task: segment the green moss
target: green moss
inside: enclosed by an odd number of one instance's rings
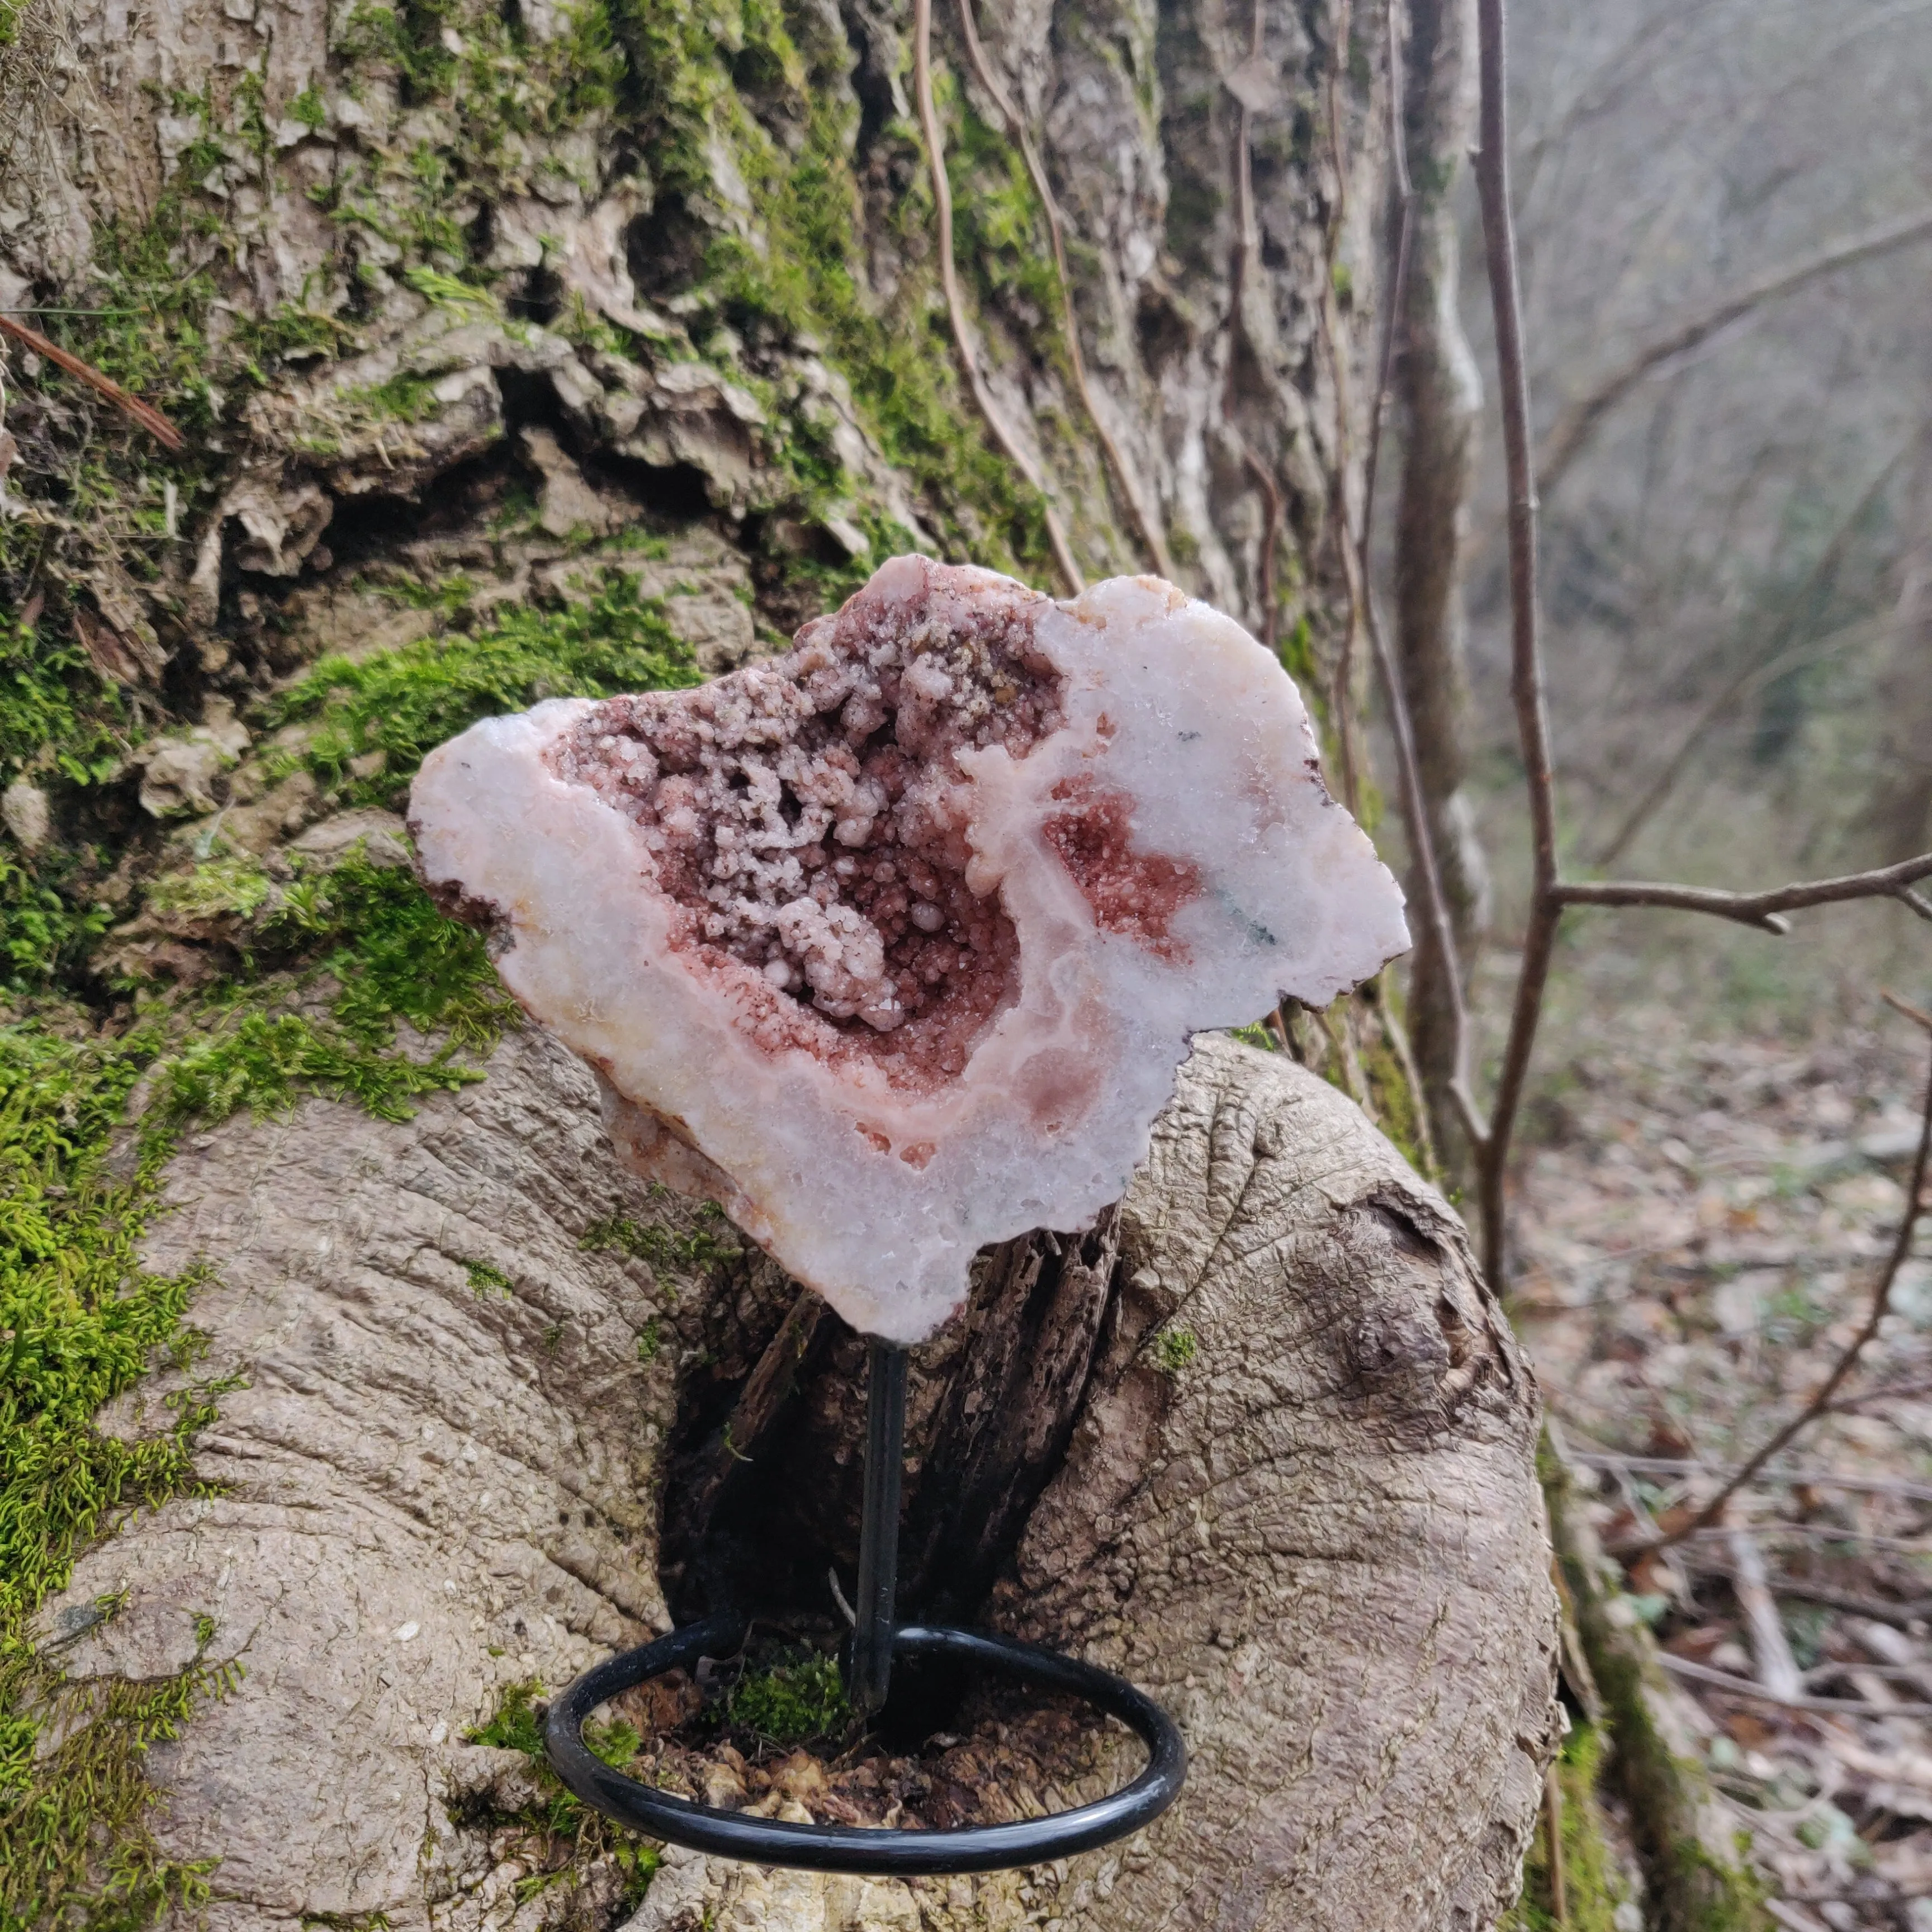
[[[19,992],[45,986],[80,968],[112,920],[107,911],[85,902],[85,864],[75,854],[56,848],[28,856],[10,842],[0,850],[0,988]]]
[[[513,1285],[508,1276],[489,1264],[472,1260],[464,1262],[469,1287],[480,1296],[494,1293],[508,1296],[513,1293]]]
[[[1155,1346],[1155,1364],[1163,1373],[1177,1377],[1193,1364],[1201,1353],[1198,1338],[1186,1329],[1170,1328],[1161,1331]]]
[[[567,1791],[549,1767],[535,1702],[544,1692],[541,1682],[530,1678],[506,1687],[496,1712],[487,1720],[464,1733],[466,1742],[518,1752],[526,1757],[538,1794],[536,1802],[514,1813],[490,1809],[486,1820],[494,1828],[520,1828],[528,1835],[522,1851],[525,1864],[537,1867],[517,1882],[516,1895],[521,1903],[556,1884],[569,1883],[590,1860],[603,1854],[612,1856],[625,1876],[624,1904],[634,1910],[662,1859],[658,1848],[614,1827]],[[636,1757],[643,1742],[629,1724],[618,1723],[586,1726],[584,1738],[594,1753],[615,1768],[623,1770]]]
[[[167,874],[155,881],[146,896],[146,905],[154,911],[192,918],[229,914],[249,916],[260,909],[272,894],[272,884],[259,860],[250,854],[225,854],[201,862],[189,872]]]
[[[1652,1718],[1652,1696],[1665,1694],[1660,1670],[1646,1661],[1643,1642],[1611,1622],[1610,1595],[1586,1563],[1587,1543],[1579,1543],[1570,1527],[1576,1508],[1562,1465],[1545,1443],[1539,1446],[1539,1474],[1550,1498],[1550,1520],[1558,1546],[1560,1579],[1567,1600],[1575,1609],[1577,1634],[1601,1701],[1610,1766],[1630,1817],[1647,1881],[1647,1919],[1662,1932],[1772,1932],[1763,1883],[1750,1867],[1742,1841],[1732,1859],[1720,1856],[1701,1839],[1698,1826],[1710,1796],[1703,1766],[1678,1756]]]
[[[216,1122],[241,1108],[273,1112],[314,1093],[354,1100],[379,1117],[404,1118],[416,1098],[482,1077],[458,1056],[460,1047],[487,1048],[513,1016],[475,934],[441,917],[408,875],[352,856],[326,877],[297,879],[257,930],[287,962],[190,1008],[159,1009],[120,1035],[67,1038],[32,1023],[0,1031],[0,1928],[64,1924],[126,1932],[205,1897],[208,1868],[164,1857],[146,1822],[153,1796],[141,1767],[148,1746],[173,1734],[199,1700],[225,1690],[233,1674],[200,1664],[161,1684],[63,1682],[56,1652],[37,1652],[28,1632],[34,1612],[66,1582],[76,1555],[127,1512],[194,1490],[192,1440],[214,1416],[221,1384],[193,1382],[168,1400],[165,1427],[130,1442],[100,1433],[92,1420],[102,1404],[131,1387],[158,1354],[191,1368],[197,1344],[185,1319],[196,1277],[146,1275],[135,1258],[166,1158],[184,1126]],[[266,885],[249,861],[218,859],[176,886],[179,904],[261,912]],[[107,1159],[116,1128],[137,1082],[147,1093],[127,1173]],[[435,1052],[410,1055],[395,1046],[402,1023],[444,1038]],[[307,982],[311,1010],[277,1011],[274,1003]],[[335,991],[319,1011],[312,994],[324,982]],[[39,1742],[49,1730],[66,1740],[50,1753]]]
[[[330,1016],[354,1045],[379,1053],[392,1049],[398,1022],[444,1039],[452,1049],[487,1053],[517,1018],[518,1010],[496,977],[482,934],[440,913],[411,875],[392,866],[378,866],[353,850],[327,872],[302,875],[284,890],[281,905],[261,928],[265,944],[299,946],[310,962],[308,971],[332,978],[339,988]]]
[[[272,711],[272,724],[314,720],[320,727],[303,754],[310,769],[346,803],[388,802],[408,782],[428,751],[483,717],[521,710],[543,698],[688,687],[701,681],[688,647],[672,631],[658,600],[641,598],[636,577],[612,567],[590,601],[553,612],[518,606],[496,626],[476,635],[429,639],[362,661],[326,658]],[[349,770],[350,761],[376,751],[385,754],[380,776],[358,780]]]
[[[1586,1723],[1578,1725],[1564,1741],[1555,1768],[1561,1798],[1562,1866],[1566,1917],[1560,1922],[1555,1915],[1550,1851],[1549,1810],[1546,1802],[1524,1858],[1522,1894],[1498,1923],[1498,1932],[1558,1932],[1559,1924],[1569,1932],[1615,1932],[1615,1912],[1628,1892],[1606,1841],[1601,1808],[1597,1794],[1606,1745],[1603,1732]]]
[[[680,1234],[656,1223],[640,1224],[628,1216],[605,1216],[592,1223],[581,1238],[579,1246],[589,1252],[619,1251],[646,1262],[655,1269],[692,1275],[740,1254],[739,1247],[704,1227]],[[704,1219],[722,1222],[722,1216],[709,1205],[699,1211]]]
[[[115,771],[128,743],[128,724],[118,692],[96,674],[85,652],[70,640],[45,634],[35,625],[0,616],[0,788],[29,766],[80,785],[98,782]]]
[[[312,132],[320,131],[327,123],[326,104],[320,91],[311,81],[289,104],[288,112],[290,117]]]
[[[946,164],[956,213],[956,253],[975,280],[982,304],[1000,306],[1024,325],[1040,350],[1052,354],[1070,376],[1060,334],[1060,291],[1042,208],[1022,153],[1010,141],[980,118],[950,76],[943,71],[935,79],[941,113],[950,124]]]
[[[152,1276],[140,1268],[136,1252],[172,1134],[159,1121],[142,1138],[133,1175],[118,1178],[106,1162],[110,1133],[157,1045],[152,1034],[76,1043],[14,1028],[0,1031],[0,1926],[37,1927],[61,1908],[73,1925],[145,1926],[169,1905],[191,1906],[206,1894],[206,1867],[164,1857],[144,1822],[153,1795],[140,1767],[148,1748],[172,1736],[199,1699],[226,1690],[235,1673],[200,1663],[162,1683],[63,1682],[57,1664],[35,1650],[29,1622],[48,1595],[65,1585],[76,1553],[124,1513],[195,1489],[190,1451],[194,1434],[212,1418],[222,1384],[191,1382],[169,1399],[163,1427],[130,1440],[101,1434],[92,1420],[101,1405],[130,1387],[158,1353],[191,1368],[197,1343],[182,1320],[197,1277]]]
[[[728,1694],[725,1708],[729,1721],[770,1742],[787,1747],[843,1731],[854,1716],[835,1658],[800,1649],[785,1654],[765,1669],[746,1674]]]
[[[754,185],[770,243],[762,250],[734,236],[712,243],[700,289],[718,302],[720,317],[740,334],[810,334],[821,338],[887,459],[918,489],[947,548],[1038,581],[1051,574],[1042,502],[988,443],[984,427],[957,380],[954,346],[929,274],[908,275],[892,305],[882,310],[865,295],[859,265],[856,188],[849,158],[854,117],[827,92],[810,100],[803,152],[789,161],[770,140],[747,137],[757,176]],[[856,494],[854,482],[835,466],[823,428],[800,418],[782,452],[803,495]],[[921,176],[901,198],[894,214],[912,260],[922,254],[934,217],[929,187]]]
[[[648,1364],[656,1358],[663,1346],[659,1318],[652,1316],[636,1336],[636,1354],[640,1364]]]
[[[40,627],[12,616],[0,618],[0,790],[23,774],[56,797],[68,789],[92,786],[116,774],[133,736],[118,692],[96,674],[85,652],[69,640],[50,635]],[[51,844],[30,854],[10,837],[0,840],[0,987],[18,992],[46,985],[78,964],[106,928],[108,916],[86,898],[88,856]]]

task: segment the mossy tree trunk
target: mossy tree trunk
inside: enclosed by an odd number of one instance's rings
[[[176,422],[178,454],[42,351],[8,352],[0,629],[0,1152],[10,1203],[0,1232],[0,1923],[611,1925],[639,1897],[650,1864],[533,1786],[506,1691],[660,1622],[656,1486],[666,1429],[742,1390],[792,1301],[717,1230],[618,1182],[578,1072],[514,1024],[476,938],[438,917],[410,878],[397,806],[423,752],[475,717],[553,695],[689,683],[770,649],[904,548],[992,564],[1050,587],[1155,562],[1276,643],[1336,738],[1358,622],[1340,545],[1362,466],[1384,184],[1387,53],[1380,15],[1334,2],[987,10],[977,73],[962,14],[942,9],[924,66],[911,8],[864,0],[0,0],[0,306]],[[1528,1460],[1534,1395],[1441,1206],[1319,1082],[1218,1044],[1166,1135],[1166,1179],[1106,1254],[1011,1257],[1006,1300],[1023,1315],[1043,1280],[1079,1312],[1064,1376],[1031,1395],[1016,1348],[1001,1398],[1042,1403],[1036,1426],[986,1438],[934,1370],[934,1455],[996,1496],[978,1524],[928,1503],[921,1545],[1011,1624],[1130,1662],[1190,1713],[1207,1795],[1150,1850],[1054,1876],[1070,1924],[1151,1925],[1214,1874],[1230,1923],[1369,1926],[1397,1894],[1408,1925],[1480,1926],[1507,1902],[1549,1736],[1549,1618]],[[1286,1019],[1286,1042],[1419,1154],[1424,1144],[1389,993]],[[736,1923],[769,1905],[688,1866],[650,1894],[657,1923]],[[948,1923],[935,1901],[818,1893],[812,1924]],[[1298,1626],[1321,1629],[1358,1717],[1328,1730],[1322,1678],[1283,1672]],[[1304,1282],[1192,1237],[1234,1201],[1263,1250],[1300,1243]],[[1288,1480],[1298,1462],[1381,1470],[1374,1507]],[[950,182],[961,301],[949,312],[935,238],[934,165]],[[1282,1585],[1283,1497],[1334,1532]],[[836,1418],[849,1365],[831,1339],[796,1398]],[[1273,1796],[1252,1816],[1214,1804],[1264,1760]],[[1454,1548],[1406,1540],[1444,1510],[1475,1527]],[[1368,1589],[1348,1616],[1326,1604],[1328,1564]],[[1024,1901],[996,1886],[958,1909],[995,1922]],[[1484,1741],[1432,1700],[1444,1671]]]

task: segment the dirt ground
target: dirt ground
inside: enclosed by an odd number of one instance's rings
[[[1597,1493],[1589,1505],[1608,1546],[1640,1544],[1652,1522],[1682,1522],[1733,1466],[1802,1406],[1858,1325],[1900,1221],[1932,1040],[1874,999],[1862,1024],[1822,1016],[1815,1038],[1772,1029],[1699,1036],[1678,1006],[1574,1006],[1550,1046],[1530,1119],[1513,1228],[1519,1258],[1514,1314],[1543,1377],[1552,1418]],[[1774,1916],[1800,1932],[1932,1932],[1932,1228],[1922,1224],[1881,1331],[1835,1402],[1712,1526],[1668,1552],[1629,1561],[1630,1610],[1655,1627],[1718,1786],[1776,1894]]]

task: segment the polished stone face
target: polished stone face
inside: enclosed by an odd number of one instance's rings
[[[906,556],[891,561],[838,614],[806,626],[790,654],[692,692],[548,704],[473,728],[424,763],[410,812],[424,878],[446,902],[493,931],[504,980],[530,1010],[603,1074],[612,1130],[626,1157],[672,1185],[707,1195],[861,1329],[908,1341],[931,1333],[959,1302],[975,1250],[1036,1226],[1078,1227],[1123,1192],[1192,1030],[1250,1019],[1286,992],[1322,1005],[1406,945],[1400,893],[1361,832],[1322,788],[1307,719],[1292,682],[1240,628],[1156,579],[1118,579],[1059,603],[989,572]]]

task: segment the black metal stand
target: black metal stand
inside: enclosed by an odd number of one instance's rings
[[[583,1724],[594,1710],[623,1690],[707,1655],[728,1654],[742,1646],[748,1619],[733,1612],[712,1617],[609,1660],[575,1681],[553,1702],[545,1721],[545,1748],[553,1768],[575,1796],[609,1816],[662,1840],[751,1862],[863,1874],[911,1876],[991,1870],[1037,1864],[1107,1844],[1150,1823],[1178,1796],[1186,1773],[1186,1750],[1172,1720],[1148,1697],[1119,1676],[1042,1648],[982,1632],[894,1623],[905,1412],[907,1351],[876,1339],[869,1342],[867,1442],[857,1606],[845,1670],[848,1697],[868,1717],[885,1705],[894,1659],[946,1658],[1080,1698],[1130,1725],[1148,1748],[1148,1764],[1129,1785],[1102,1800],[1044,1818],[995,1826],[912,1831],[770,1821],[688,1802],[625,1776],[599,1760],[583,1742]]]
[[[908,1350],[874,1339],[868,1342],[867,1433],[856,1614],[847,1677],[848,1696],[856,1711],[869,1718],[886,1702],[892,1660],[908,1368]]]

